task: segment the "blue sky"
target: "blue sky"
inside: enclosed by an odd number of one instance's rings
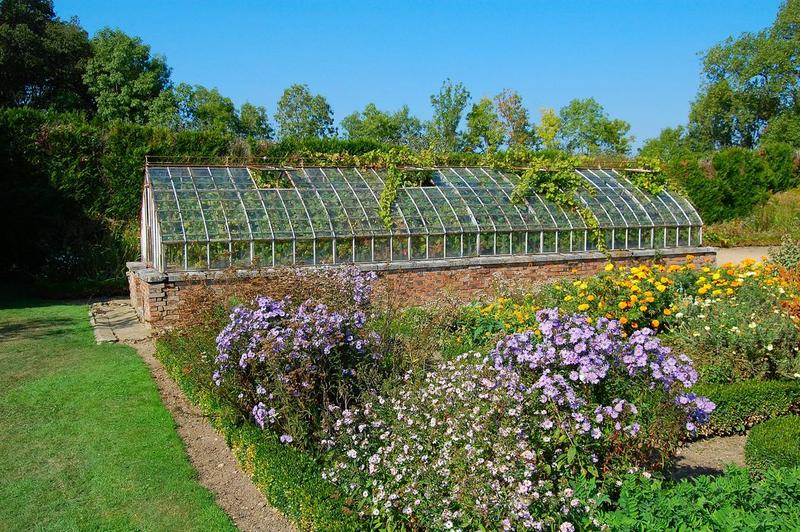
[[[464,82],[475,100],[509,87],[519,92],[536,120],[540,106],[559,108],[574,98],[595,97],[613,117],[629,121],[638,144],[666,127],[686,122],[689,106],[700,84],[700,52],[731,35],[767,27],[774,19],[780,0],[740,0],[466,1],[295,1],[55,0],[57,14],[65,19],[76,15],[90,34],[107,25],[141,37],[155,52],[166,56],[175,81],[215,87],[239,104],[246,101],[266,106],[271,117],[283,89],[293,83],[305,83],[329,99],[338,120],[369,102],[391,111],[407,103],[414,114],[427,119],[431,114],[429,98],[447,77]]]

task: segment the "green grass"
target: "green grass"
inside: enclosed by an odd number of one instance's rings
[[[142,360],[132,348],[118,345],[95,345],[85,305],[56,304],[0,298],[0,530],[176,530],[234,530],[231,520],[215,503],[212,494],[198,483],[172,419],[161,402],[155,384]]]
[[[757,206],[750,215],[745,217],[707,226],[704,230],[704,242],[709,245],[728,247],[762,245],[779,245],[783,237],[788,235],[796,239],[800,238],[800,189],[794,189],[775,194],[763,205]]]

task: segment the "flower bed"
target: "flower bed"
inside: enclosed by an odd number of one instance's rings
[[[354,270],[320,270],[313,280],[288,272],[286,286],[296,287],[287,298],[253,294],[211,298],[201,323],[189,325],[163,340],[159,352],[173,375],[211,407],[215,422],[275,505],[313,528],[328,529],[340,512],[343,528],[468,529],[595,528],[606,522],[626,523],[613,508],[631,508],[618,491],[629,471],[657,471],[667,464],[681,441],[702,434],[735,431],[752,423],[796,408],[795,383],[765,380],[791,371],[796,344],[792,279],[773,266],[748,263],[739,267],[673,266],[610,267],[601,275],[568,283],[555,283],[536,293],[470,305],[455,313],[413,310],[397,314],[370,306],[370,279]],[[713,315],[710,327],[722,322],[725,308],[760,323],[764,331],[747,330],[724,345],[758,346],[770,340],[786,364],[750,374],[737,370],[726,376],[704,361],[699,369],[676,345],[691,348],[685,328]],[[709,382],[726,382],[755,377],[763,382],[695,386],[701,375]],[[753,346],[754,360],[769,358]],[[709,335],[710,346],[720,342],[719,336]],[[624,481],[623,495],[634,480]]]

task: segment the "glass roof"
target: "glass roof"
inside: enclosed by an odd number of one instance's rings
[[[430,239],[438,235],[533,232],[547,233],[553,231],[586,231],[586,224],[578,212],[566,210],[534,193],[522,204],[511,203],[511,195],[519,176],[511,172],[482,167],[444,167],[430,170],[432,186],[400,188],[392,208],[392,227],[389,231],[379,215],[379,199],[384,186],[386,171],[360,168],[292,168],[251,170],[245,167],[148,166],[146,176],[153,238],[161,243],[216,243],[369,238],[373,239],[423,236]],[[576,193],[578,200],[592,211],[603,230],[619,232],[642,228],[663,228],[700,227],[703,221],[685,198],[665,190],[655,196],[637,187],[624,175],[614,170],[581,169],[576,171],[587,181],[587,188]],[[287,188],[265,188],[257,184],[264,173],[277,178],[273,181]],[[662,234],[643,238],[640,230],[635,239],[641,248],[644,241],[660,244]],[[526,241],[523,249],[548,250],[549,244]],[[494,248],[515,250],[516,244],[494,239]],[[460,245],[461,254],[472,249],[472,245]],[[571,245],[586,238],[570,236]],[[682,237],[678,231],[674,239],[676,245],[680,245]],[[207,262],[212,264],[211,252],[207,251]],[[664,241],[669,242],[672,237],[665,232]],[[292,245],[292,256],[296,258],[296,246]],[[627,235],[624,240],[627,247],[631,243]]]

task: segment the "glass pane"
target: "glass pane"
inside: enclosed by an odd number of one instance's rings
[[[613,229],[607,229],[603,231],[604,233],[605,241],[605,245],[607,249],[614,249],[614,233]]]
[[[496,254],[511,254],[511,242],[510,233],[496,233]]]
[[[692,227],[691,230],[690,246],[698,246],[702,245],[701,236],[701,231],[699,227]]]
[[[426,258],[427,248],[427,240],[425,236],[412,236],[411,239],[411,258],[417,260]]]
[[[552,231],[545,231],[543,234],[542,251],[547,253],[556,251],[556,233]]]
[[[408,260],[408,237],[392,237],[391,241],[392,245],[392,261],[403,261]]]
[[[679,239],[678,246],[689,246],[689,235],[690,229],[687,227],[681,227],[679,231]]]
[[[430,235],[428,241],[428,258],[444,258],[444,235]]]
[[[207,244],[199,242],[189,242],[187,244],[187,248],[188,270],[200,270],[208,268]]]
[[[541,253],[541,232],[536,231],[536,232],[527,232],[528,248],[528,254]]]
[[[254,267],[272,267],[272,241],[256,241],[254,244]]]
[[[184,247],[182,243],[180,244],[163,244],[164,262],[165,268],[168,270],[182,270],[184,267]]]
[[[569,253],[571,250],[571,231],[560,231],[558,234],[558,253]]]
[[[446,257],[461,257],[461,234],[448,234],[446,237]]]
[[[210,264],[210,269],[224,269],[230,266],[230,252],[227,242],[209,242]]]
[[[232,251],[231,256],[232,265],[238,267],[247,267],[251,266],[250,253],[250,243],[247,241],[233,241],[231,244]]]
[[[297,240],[295,243],[295,264],[302,265],[300,264],[309,265],[314,264],[314,240]]]
[[[275,266],[289,266],[293,264],[293,247],[291,241],[274,241],[275,253]]]
[[[316,264],[333,264],[333,240],[329,239],[323,240],[316,240]]]
[[[374,238],[374,262],[386,262],[390,260],[390,247],[388,238]]]
[[[495,255],[495,246],[494,248],[495,240],[495,233],[480,233],[480,239],[479,237],[480,246],[479,255]]]
[[[348,239],[336,239],[336,263],[353,263],[353,243],[352,239],[346,238]]]
[[[478,233],[464,233],[463,236],[463,256],[467,257],[470,256],[478,256],[478,249],[477,245]]]
[[[372,262],[372,238],[355,238],[356,250],[356,262]]]

